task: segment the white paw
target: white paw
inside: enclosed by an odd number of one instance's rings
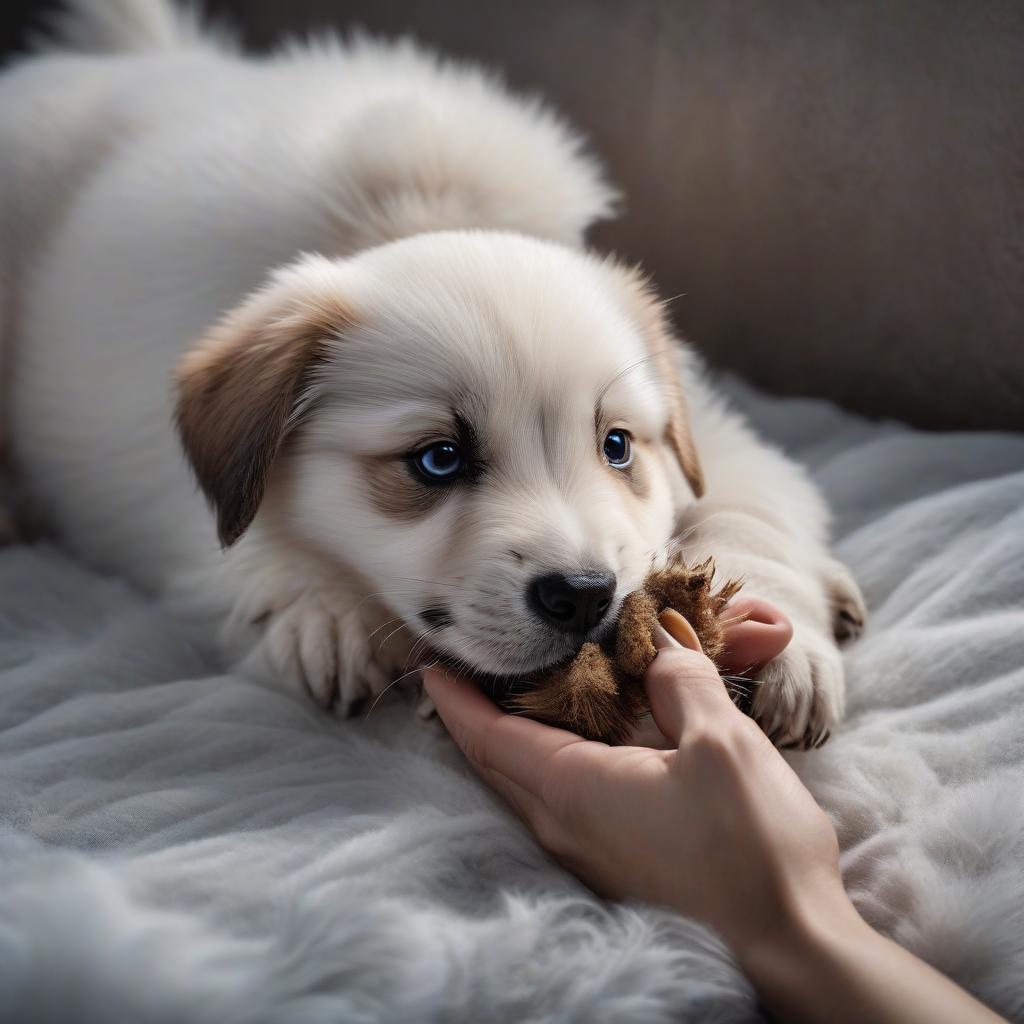
[[[786,651],[762,668],[753,695],[751,713],[771,740],[779,747],[794,747],[806,750],[824,743],[842,716],[844,705],[844,671],[840,653],[832,640],[811,630],[801,634],[799,627]]]
[[[415,721],[429,733],[439,736],[446,735],[446,730],[442,721],[431,698],[424,692],[420,693],[415,712]]]
[[[302,689],[324,708],[333,708],[337,714],[347,717],[366,699],[383,692],[392,680],[376,660],[365,624],[357,609],[333,607],[329,600],[315,595],[306,595],[272,615],[267,624],[265,642],[272,667],[293,685]]]
[[[867,608],[859,586],[846,566],[834,559],[829,559],[824,574],[824,581],[831,608],[833,632],[837,641],[843,643],[854,640],[860,636],[865,626],[867,618]]]

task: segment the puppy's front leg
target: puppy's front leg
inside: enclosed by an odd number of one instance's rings
[[[401,621],[388,620],[389,612],[337,579],[326,578],[316,567],[299,565],[292,551],[281,563],[263,553],[256,571],[246,571],[237,558],[231,568],[237,595],[221,635],[226,649],[239,657],[241,670],[306,694],[321,706],[343,716],[351,715],[363,702],[383,692],[396,676],[395,662],[404,647]]]
[[[681,517],[679,537],[684,555],[690,561],[713,555],[719,580],[735,577],[744,580],[744,593],[766,598],[779,606],[792,620],[795,636],[785,652],[762,669],[753,697],[753,715],[777,744],[807,747],[823,742],[842,715],[844,703],[843,665],[835,639],[855,635],[863,625],[866,610],[858,588],[847,570],[827,553],[827,512],[823,499],[798,465],[757,438],[735,414],[709,400],[698,402],[694,412],[694,438],[704,471],[706,494]]]
[[[391,679],[376,659],[369,628],[360,610],[340,595],[327,592],[310,592],[302,595],[285,607],[270,613],[263,637],[250,656],[265,657],[272,671],[285,681],[304,690],[320,705],[346,717],[354,712],[365,700],[383,692]]]

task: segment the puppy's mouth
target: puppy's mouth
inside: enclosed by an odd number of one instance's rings
[[[468,666],[464,659],[456,659],[441,653],[435,653],[430,662],[433,666],[443,668],[472,680],[488,696],[497,703],[505,702],[516,694],[530,689],[532,682],[531,677],[538,676],[543,672],[567,666],[576,657],[575,653],[534,670],[506,674],[474,669]]]
[[[475,663],[472,653],[463,652],[458,655],[447,652],[440,643],[427,645],[423,652],[423,661],[469,676],[494,698],[500,698],[530,685],[531,679],[566,666],[575,659],[586,643],[597,643],[609,655],[613,654],[619,618],[617,614],[588,632],[571,638],[563,634],[552,634],[550,656],[521,665],[511,666],[506,670],[498,670]],[[420,617],[441,632],[455,623],[454,615],[446,608],[432,608],[420,613]],[[523,645],[537,647],[535,639],[524,637]]]

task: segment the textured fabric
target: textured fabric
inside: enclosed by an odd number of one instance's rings
[[[177,622],[118,582],[88,572],[49,548],[0,551],[0,1017],[5,1021],[289,1022],[338,1021],[744,1021],[758,1018],[751,992],[720,945],[701,929],[660,910],[604,907],[551,862],[462,766],[445,741],[411,721],[411,703],[390,694],[365,718],[339,723],[293,698],[219,672],[201,630]],[[1002,435],[926,435],[852,419],[823,403],[765,401],[738,390],[757,424],[807,462],[835,505],[837,547],[864,587],[873,614],[868,633],[848,654],[850,710],[846,725],[822,751],[793,756],[794,763],[837,822],[848,886],[869,919],[1018,1021],[1024,1016],[1024,438]]]

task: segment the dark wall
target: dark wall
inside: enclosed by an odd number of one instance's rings
[[[1013,0],[863,0],[754,3],[749,0],[439,0],[424,4],[406,0],[215,0],[211,9],[241,24],[250,44],[265,48],[283,32],[359,24],[382,34],[412,33],[444,50],[500,67],[515,86],[544,93],[588,133],[627,198],[622,218],[595,233],[595,242],[643,261],[669,296],[679,325],[714,360],[779,391],[825,395],[872,414],[901,417],[927,426],[1024,426],[1024,4]],[[0,28],[8,46],[36,4],[7,3]]]

